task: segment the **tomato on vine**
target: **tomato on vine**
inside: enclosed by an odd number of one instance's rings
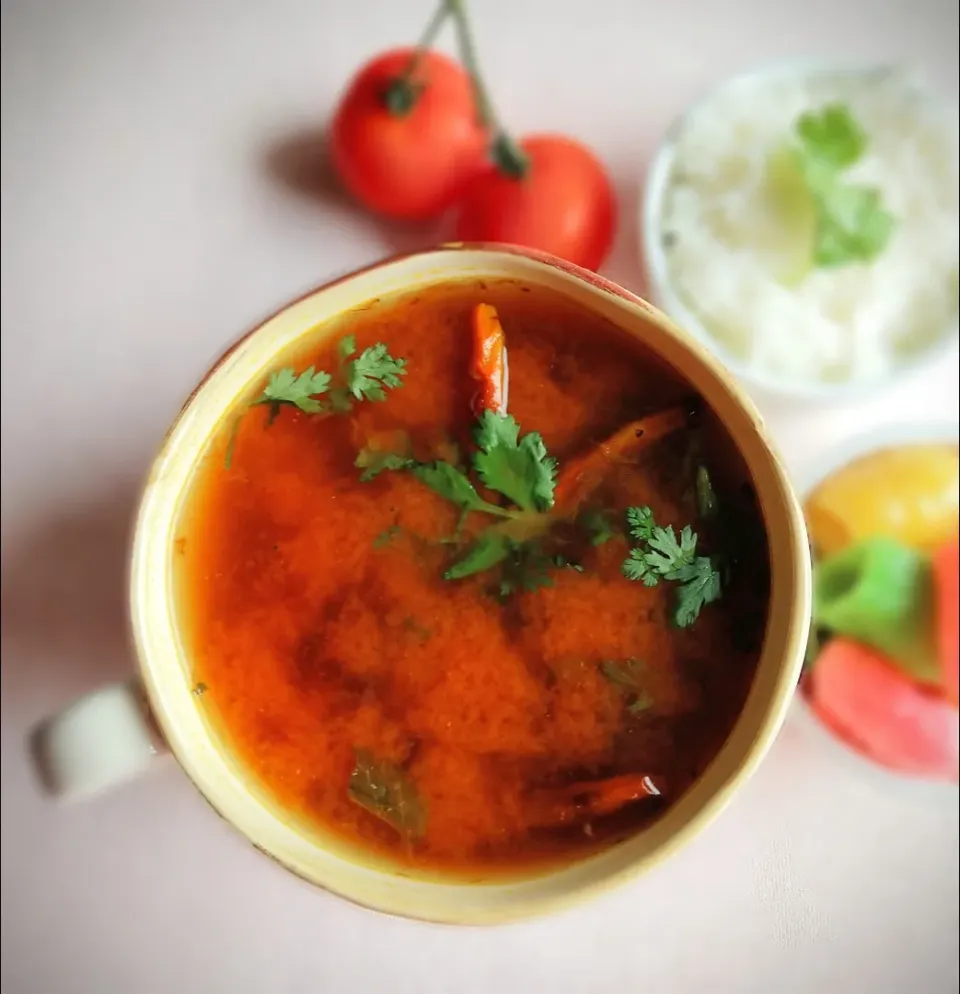
[[[559,135],[534,135],[516,144],[497,121],[480,70],[463,0],[446,0],[445,6],[455,18],[462,60],[472,81],[479,114],[492,136],[490,166],[473,178],[464,191],[455,230],[459,240],[505,242],[546,251],[591,270],[600,267],[612,244],[615,225],[615,196],[605,169],[590,149],[571,138]]]
[[[517,156],[511,153],[477,176],[464,191],[456,226],[456,238],[465,241],[492,241],[518,244],[548,252],[588,269],[595,270],[602,264],[612,244],[615,225],[615,199],[612,186],[603,166],[591,151],[575,140],[559,135],[536,135],[521,140]]]
[[[488,138],[476,115],[471,79],[455,61],[422,46],[386,52],[365,65],[351,81],[335,113],[330,130],[329,147],[332,164],[347,190],[364,206],[374,212],[397,219],[418,220],[438,216],[453,203],[467,180],[483,163]]]
[[[456,231],[459,240],[513,243],[551,253],[589,269],[598,269],[608,252],[614,236],[616,204],[613,189],[603,165],[589,149],[573,139],[559,135],[534,135],[516,145],[497,121],[481,75],[463,0],[442,0],[418,47],[385,53],[366,65],[352,81],[335,114],[330,139],[332,161],[345,185],[360,203],[376,213],[403,219],[434,218],[459,201]],[[463,68],[429,48],[436,34],[449,16],[456,26]]]

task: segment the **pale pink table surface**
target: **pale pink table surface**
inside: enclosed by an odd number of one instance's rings
[[[789,723],[760,773],[707,833],[663,868],[590,905],[550,919],[491,930],[452,930],[374,916],[307,887],[263,859],[212,814],[171,762],[145,780],[86,807],[59,808],[41,800],[25,761],[24,733],[37,719],[86,690],[130,671],[122,627],[125,535],[138,479],[184,394],[228,340],[280,303],[331,276],[431,238],[431,232],[386,229],[330,197],[305,194],[297,139],[323,123],[339,86],[366,54],[414,38],[431,9],[425,1],[246,0],[15,0],[3,3],[2,404],[3,682],[2,707],[2,994],[448,994],[500,992],[691,994],[937,994],[958,989],[958,812],[949,806],[885,793],[836,768]],[[591,142],[611,166],[622,199],[624,224],[607,275],[641,291],[633,218],[644,163],[671,117],[710,79],[776,56],[836,55],[913,60],[954,100],[958,83],[958,9],[954,0],[764,0],[641,2],[637,0],[474,0],[483,58],[505,116],[519,128],[565,129]],[[846,412],[765,408],[792,470],[799,472],[823,447],[871,424],[929,417],[957,420],[958,378],[956,360]]]

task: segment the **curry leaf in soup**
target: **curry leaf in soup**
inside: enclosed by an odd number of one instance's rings
[[[555,460],[549,457],[541,436],[536,431],[519,438],[519,424],[512,417],[488,410],[483,412],[475,431],[475,439],[479,449],[474,460],[476,469],[486,486],[504,495],[524,511],[547,511],[553,504],[557,465]]]
[[[632,690],[641,690],[641,679],[643,671],[643,662],[633,657],[624,660],[605,660],[601,662],[599,668],[601,673],[608,681],[622,687]]]
[[[426,827],[426,812],[415,785],[405,772],[393,763],[376,759],[368,750],[357,750],[355,754],[355,765],[350,778],[348,789],[350,799],[393,827],[406,839],[418,839],[424,834]]]
[[[283,404],[293,405],[307,414],[320,413],[324,406],[314,398],[326,393],[330,386],[331,378],[329,374],[323,371],[316,371],[311,365],[302,373],[298,375],[292,368],[286,367],[270,374],[268,383],[260,397],[255,400],[253,404],[269,404],[276,408]]]
[[[382,401],[386,399],[386,390],[401,386],[402,378],[406,373],[406,359],[391,357],[385,343],[380,342],[366,349],[355,359],[347,361],[344,365],[344,375],[347,389],[356,400]]]
[[[702,464],[697,467],[695,482],[696,500],[698,515],[703,520],[710,520],[716,517],[718,513],[718,506],[716,494],[707,468]]]

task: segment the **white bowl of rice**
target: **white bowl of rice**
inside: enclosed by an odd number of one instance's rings
[[[844,400],[880,386],[909,369],[950,356],[958,340],[958,110],[908,72],[895,68],[840,68],[807,62],[784,64],[745,73],[713,89],[673,125],[650,166],[641,211],[642,248],[650,293],[656,303],[719,355],[736,376],[764,393],[801,399]]]

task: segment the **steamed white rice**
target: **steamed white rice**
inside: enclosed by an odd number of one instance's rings
[[[958,293],[958,120],[899,73],[870,76],[758,77],[734,82],[697,107],[682,123],[660,221],[670,280],[685,305],[696,314],[712,335],[751,371],[778,380],[828,384],[876,379],[956,326]],[[846,105],[869,139],[865,156],[844,174],[844,181],[877,187],[884,206],[898,221],[888,247],[872,262],[812,271],[790,286],[770,252],[772,217],[763,189],[769,155],[790,138],[798,115],[838,102]]]

